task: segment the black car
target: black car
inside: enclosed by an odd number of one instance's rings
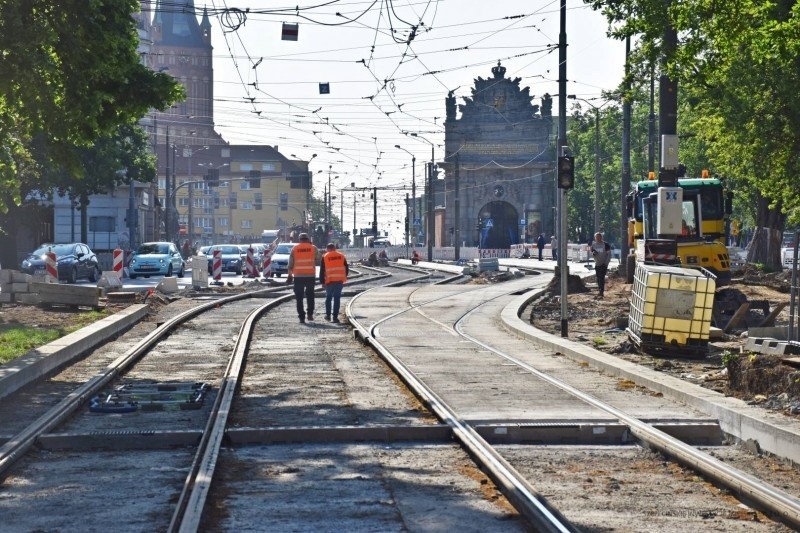
[[[58,279],[74,283],[79,279],[84,278],[92,282],[98,281],[102,273],[96,256],[88,246],[82,243],[70,243],[66,244],[43,244],[21,262],[21,271],[30,274],[45,274],[46,267],[45,262],[46,254],[51,250],[56,256]]]
[[[215,245],[207,252],[208,262],[208,271],[209,275],[213,276],[213,251],[218,249],[221,253],[221,266],[222,272],[233,272],[238,275],[242,275],[243,263],[240,250],[237,245]]]

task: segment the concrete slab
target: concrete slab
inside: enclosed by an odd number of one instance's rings
[[[117,313],[41,347],[37,348],[18,358],[0,367],[0,399],[33,381],[54,371],[82,355],[89,350],[130,327],[148,315],[148,305],[132,305]]]

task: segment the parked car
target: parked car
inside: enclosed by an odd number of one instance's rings
[[[129,265],[129,278],[134,279],[140,275],[147,277],[154,275],[163,275],[169,277],[176,273],[179,277],[183,277],[185,269],[185,262],[180,252],[173,242],[150,242],[141,244],[134,253]]]
[[[21,263],[21,271],[30,274],[44,274],[46,253],[52,251],[56,256],[58,279],[73,283],[80,279],[84,278],[92,282],[98,281],[102,273],[96,256],[88,246],[82,243],[68,243],[66,244],[46,244],[42,245],[28,255]]]
[[[239,246],[235,245],[213,245],[207,254],[208,260],[208,273],[213,276],[213,251],[218,249],[221,253],[221,260],[222,272],[233,272],[238,275],[242,275],[243,261]]]
[[[297,243],[279,243],[271,257],[271,268],[270,277],[275,276],[279,277],[283,274],[288,274],[288,263],[291,250]]]

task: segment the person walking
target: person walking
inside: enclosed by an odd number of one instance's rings
[[[294,283],[293,287],[298,315],[300,323],[305,323],[307,318],[309,322],[314,320],[315,298],[314,292],[316,277],[316,263],[317,249],[311,242],[307,233],[301,233],[298,237],[299,243],[292,248],[289,259],[287,283]],[[304,297],[306,302],[306,310],[304,310]]]
[[[537,239],[538,257],[539,261],[543,261],[543,252],[545,245],[545,239],[542,233],[540,233]]]
[[[595,270],[599,293],[596,299],[602,299],[604,296],[605,282],[605,278],[611,257],[611,249],[610,244],[604,241],[601,232],[596,232],[594,241],[591,244],[591,250],[595,263]]]
[[[325,320],[339,323],[339,315],[341,295],[344,283],[345,283],[349,274],[349,266],[345,256],[337,250],[334,243],[327,244],[327,251],[324,255],[321,262],[319,279],[321,284],[325,287],[326,296],[325,303]]]
[[[557,262],[558,254],[558,245],[557,240],[555,236],[551,236],[551,240],[550,243],[551,247],[552,259]]]

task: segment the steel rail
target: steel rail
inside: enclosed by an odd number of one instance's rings
[[[347,314],[355,329],[354,334],[375,350],[398,375],[422,402],[428,406],[440,420],[451,427],[457,440],[486,472],[514,506],[538,531],[555,532],[565,532],[578,531],[557,510],[552,507],[538,491],[469,425],[458,417],[457,413],[374,337],[374,330],[382,323],[411,309],[397,312],[375,323],[368,329],[355,319],[351,305],[362,295],[358,295],[348,302]],[[447,297],[442,297],[430,301],[440,300]]]
[[[644,443],[672,457],[682,464],[699,472],[743,497],[756,503],[795,528],[800,528],[800,500],[789,494],[761,480],[755,478],[679,440],[623,411],[544,372],[471,336],[463,331],[462,324],[465,319],[481,307],[477,306],[463,315],[455,324],[454,329],[459,335],[498,356],[523,368],[539,378],[589,404],[610,414],[629,427],[631,434]]]
[[[41,435],[62,423],[110,382],[118,376],[148,351],[174,328],[186,321],[208,310],[236,301],[265,295],[280,289],[269,289],[242,293],[218,299],[198,306],[183,312],[165,322],[110,364],[102,371],[70,393],[36,420],[6,442],[0,449],[0,480],[4,479],[12,465],[25,454]]]
[[[186,533],[198,531],[206,501],[211,486],[234,397],[239,386],[255,323],[265,312],[286,302],[294,299],[294,295],[285,295],[269,302],[253,310],[245,319],[240,329],[230,358],[221,382],[217,396],[204,430],[194,459],[175,508],[168,531]]]

